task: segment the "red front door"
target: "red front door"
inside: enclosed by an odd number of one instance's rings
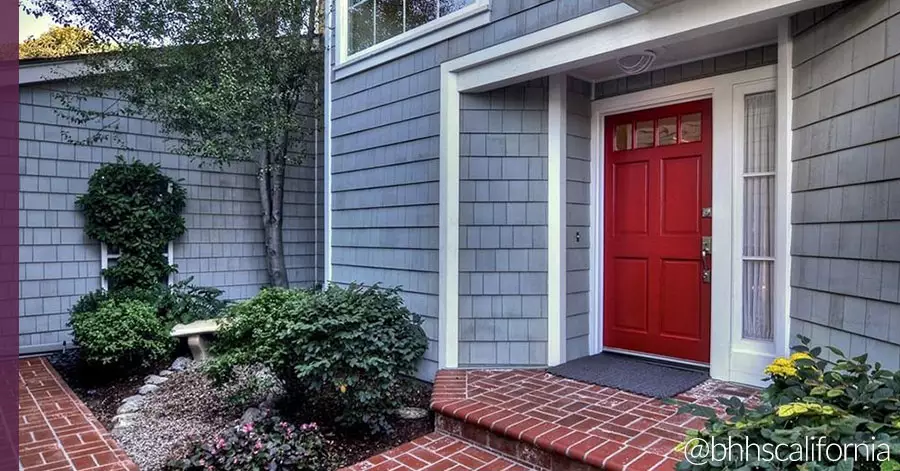
[[[712,208],[711,165],[712,150],[711,99],[607,117],[605,128],[605,175],[604,346],[708,363],[710,351],[710,284],[704,278],[705,265],[711,265],[710,257],[701,258],[701,245],[704,236],[711,236],[711,219],[702,213],[704,208]]]

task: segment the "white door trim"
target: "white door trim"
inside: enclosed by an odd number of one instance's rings
[[[733,215],[733,182],[735,153],[733,145],[734,125],[734,96],[736,88],[747,84],[775,80],[776,66],[767,66],[599,100],[592,103],[591,186],[591,273],[590,338],[591,354],[603,350],[602,337],[603,313],[602,309],[603,251],[603,162],[604,116],[706,98],[713,99],[713,205],[712,226],[713,241],[712,254],[716,268],[712,274],[710,373],[712,377],[727,380],[737,380],[732,363],[733,327],[734,320],[732,290],[735,268],[732,260],[736,249],[732,244],[734,226]],[[789,200],[789,194],[778,193],[775,201]],[[779,234],[776,244],[786,245],[788,241]],[[776,316],[776,321],[786,321]]]
[[[547,247],[548,311],[547,349],[547,366],[555,366],[566,361],[566,300],[566,275],[567,271],[566,260],[566,209],[567,121],[567,77],[562,73],[550,77],[549,83],[548,124],[548,180],[547,219],[548,241]]]

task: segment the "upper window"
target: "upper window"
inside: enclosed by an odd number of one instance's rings
[[[474,0],[364,0],[358,1],[350,0],[347,21],[347,55],[352,55],[365,49],[408,31],[412,30],[429,22],[459,10],[468,5],[474,3]]]

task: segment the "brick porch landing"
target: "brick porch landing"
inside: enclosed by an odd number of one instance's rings
[[[63,381],[45,358],[20,359],[19,366],[19,451],[20,471],[137,471],[137,467],[118,446],[105,429]]]
[[[685,436],[688,429],[702,427],[704,420],[687,414],[676,414],[677,407],[658,400],[610,388],[587,384],[550,375],[541,370],[444,370],[436,376],[431,408],[437,413],[436,428],[441,435],[483,447],[493,453],[526,465],[531,469],[553,471],[603,469],[611,471],[671,471],[682,457],[674,448]],[[678,396],[677,400],[723,409],[715,398],[737,396],[754,402],[756,390],[745,386],[710,380]],[[375,469],[379,470],[410,469],[446,470],[453,466],[392,467],[388,459],[399,448],[356,465],[352,470]]]

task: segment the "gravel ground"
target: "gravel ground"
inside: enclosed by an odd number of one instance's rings
[[[194,363],[189,369],[171,374],[158,390],[147,396],[147,401],[140,410],[140,418],[130,427],[116,429],[113,434],[122,447],[135,462],[142,471],[160,471],[169,459],[182,452],[194,437],[209,438],[241,417],[244,407],[229,400],[229,392],[216,389]]]

